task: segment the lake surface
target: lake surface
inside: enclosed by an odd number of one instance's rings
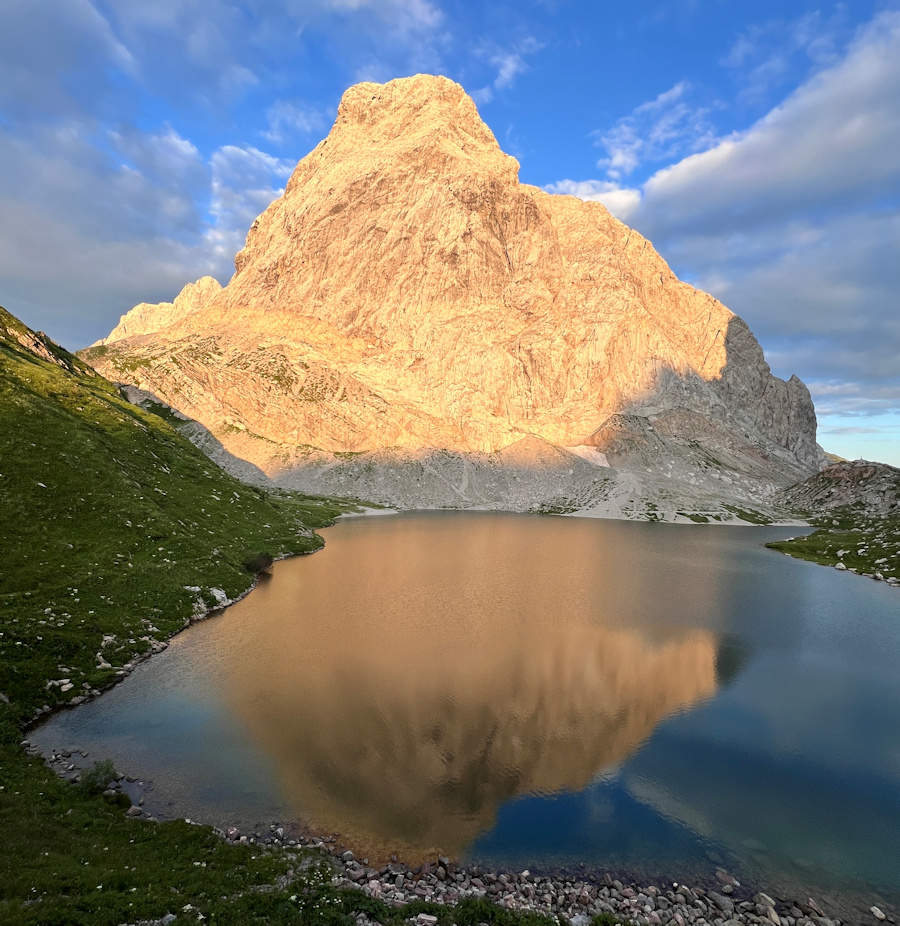
[[[791,535],[798,529],[675,525],[489,513],[432,512],[349,519],[326,531],[325,551],[277,564],[273,576],[224,614],[189,629],[104,697],[53,718],[30,737],[43,748],[81,748],[155,784],[154,799],[163,813],[248,829],[298,819],[376,859],[396,850],[409,863],[437,850],[469,861],[518,869],[586,866],[701,884],[720,864],[742,880],[790,893],[796,888],[896,902],[900,893],[900,592],[870,580],[801,562],[763,548],[764,541]]]

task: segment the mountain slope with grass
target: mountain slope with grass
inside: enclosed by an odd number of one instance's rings
[[[794,556],[900,585],[900,469],[884,464],[862,460],[852,461],[839,460],[826,467],[816,475],[785,490],[780,500],[784,505],[819,528],[815,533],[788,541],[772,542],[768,546]]]
[[[39,711],[101,689],[125,672],[122,667],[155,647],[202,609],[244,592],[254,581],[251,568],[261,555],[310,552],[323,544],[312,528],[330,523],[350,503],[263,493],[243,485],[217,468],[161,417],[127,403],[116,388],[68,352],[0,309],[0,700],[0,924],[114,924],[181,912],[187,903],[216,922],[297,922],[299,911],[275,885],[295,861],[223,843],[209,829],[180,823],[157,825],[126,820],[120,806],[63,781],[20,748],[22,725]]]
[[[194,614],[245,592],[253,579],[246,565],[261,553],[282,554],[310,552],[323,544],[311,529],[327,523],[348,505],[285,495],[278,497],[248,487],[222,472],[159,416],[128,403],[115,387],[73,356],[0,309],[0,547],[5,561],[0,582],[3,622],[0,640],[0,691],[19,722],[37,709],[110,683],[127,663],[182,626]],[[72,687],[45,684],[67,678]]]

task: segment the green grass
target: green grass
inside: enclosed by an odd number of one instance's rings
[[[759,525],[767,525],[773,523],[773,519],[754,510],[744,509],[730,505],[723,505],[723,507],[737,517],[746,522]]]
[[[0,536],[4,561],[0,583],[0,687],[17,722],[30,717],[36,708],[78,695],[83,687],[100,687],[112,681],[121,667],[184,625],[200,602],[214,605],[213,587],[233,598],[245,591],[251,581],[243,564],[259,553],[279,555],[314,551],[323,543],[312,530],[354,505],[333,500],[271,495],[238,482],[219,469],[175,431],[165,418],[129,404],[111,383],[93,375],[72,355],[61,356],[76,372],[36,358],[5,334],[12,316],[0,315]],[[47,680],[70,677],[76,687],[64,695],[46,690]]]
[[[352,501],[265,492],[243,485],[221,471],[174,430],[164,406],[156,413],[128,404],[114,387],[69,353],[37,337],[38,349],[50,353],[53,362],[41,359],[18,343],[37,336],[0,308],[0,658],[0,924],[24,926],[109,926],[177,914],[177,923],[353,925],[359,911],[388,926],[397,926],[421,911],[437,914],[441,926],[550,926],[556,921],[534,914],[514,914],[485,901],[466,900],[453,909],[419,901],[399,910],[332,882],[332,869],[313,851],[230,845],[208,828],[180,821],[161,824],[124,817],[123,796],[105,797],[99,793],[113,772],[102,756],[78,786],[66,782],[20,747],[24,726],[44,704],[52,706],[115,681],[126,664],[186,624],[199,605],[213,605],[215,588],[233,597],[247,589],[253,578],[248,567],[270,555],[310,552],[323,545],[313,529],[358,506]],[[76,683],[66,694],[47,682],[63,678]]]
[[[839,563],[862,574],[874,575],[877,571],[884,578],[900,578],[900,518],[871,518],[850,506],[834,510],[825,516],[818,516],[807,511],[799,514],[820,528],[814,533],[791,540],[767,543],[768,547],[811,562],[833,566]]]
[[[185,903],[218,922],[296,922],[299,914],[281,906],[288,894],[253,892],[253,885],[269,884],[292,864],[292,860],[222,843],[209,829],[181,824],[154,825],[125,819],[121,805],[66,783],[19,748],[23,724],[45,705],[53,706],[116,681],[125,665],[186,624],[197,608],[215,604],[214,588],[234,597],[246,590],[254,578],[244,565],[258,555],[312,552],[323,544],[313,529],[356,507],[353,502],[267,493],[243,485],[222,472],[173,429],[165,417],[128,404],[115,388],[74,356],[38,336],[0,309],[0,660],[0,923],[118,923],[174,911],[183,922]],[[66,694],[47,682],[68,677],[75,685]],[[40,359],[18,339],[35,343],[51,360]]]

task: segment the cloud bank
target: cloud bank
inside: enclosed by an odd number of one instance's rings
[[[823,65],[790,95],[747,130],[714,140],[696,131],[686,131],[688,142],[707,146],[654,173],[639,187],[622,186],[615,179],[633,171],[642,155],[663,143],[678,127],[692,124],[680,110],[684,92],[663,94],[601,137],[610,155],[599,163],[608,171],[606,181],[561,181],[545,188],[603,202],[612,213],[648,236],[682,276],[715,295],[746,319],[766,346],[768,358],[780,376],[798,372],[810,384],[821,416],[859,417],[900,413],[900,14],[886,11],[861,30],[840,57],[827,42],[817,46]],[[676,127],[660,133],[658,125]]]

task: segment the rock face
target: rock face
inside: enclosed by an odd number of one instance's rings
[[[840,509],[853,508],[856,514],[868,517],[881,518],[900,516],[900,469],[885,464],[858,460],[837,462],[824,467],[818,474],[786,490],[782,496],[785,504],[799,510],[813,511],[822,514]]]
[[[106,338],[100,340],[96,345],[106,345],[129,338],[158,331],[197,311],[221,291],[222,287],[214,278],[207,276],[185,287],[172,303],[165,302],[157,304],[142,303],[136,306],[121,318],[120,322]]]
[[[543,473],[590,467],[591,478],[608,484],[620,478],[599,462],[686,484],[688,494],[706,487],[690,482],[709,469],[738,474],[727,494],[756,499],[817,470],[814,408],[802,382],[774,378],[749,328],[717,300],[679,281],[646,239],[609,215],[603,206],[518,183],[517,161],[503,153],[463,88],[447,79],[422,75],[381,84],[362,83],[345,92],[332,131],[296,168],[283,194],[252,225],[227,288],[208,278],[186,287],[173,304],[139,305],[85,355],[102,374],[147,391],[201,425],[208,450],[251,463],[269,480],[305,488],[333,489],[334,470],[342,469],[344,492],[358,490],[370,455],[407,475],[445,450],[457,456],[449,480],[459,486],[470,463],[478,471],[505,465],[497,456],[519,441],[581,451],[536,468]],[[489,489],[479,492],[450,494],[453,503],[532,508],[536,502]],[[432,504],[431,489],[413,486],[373,496],[388,503]]]

